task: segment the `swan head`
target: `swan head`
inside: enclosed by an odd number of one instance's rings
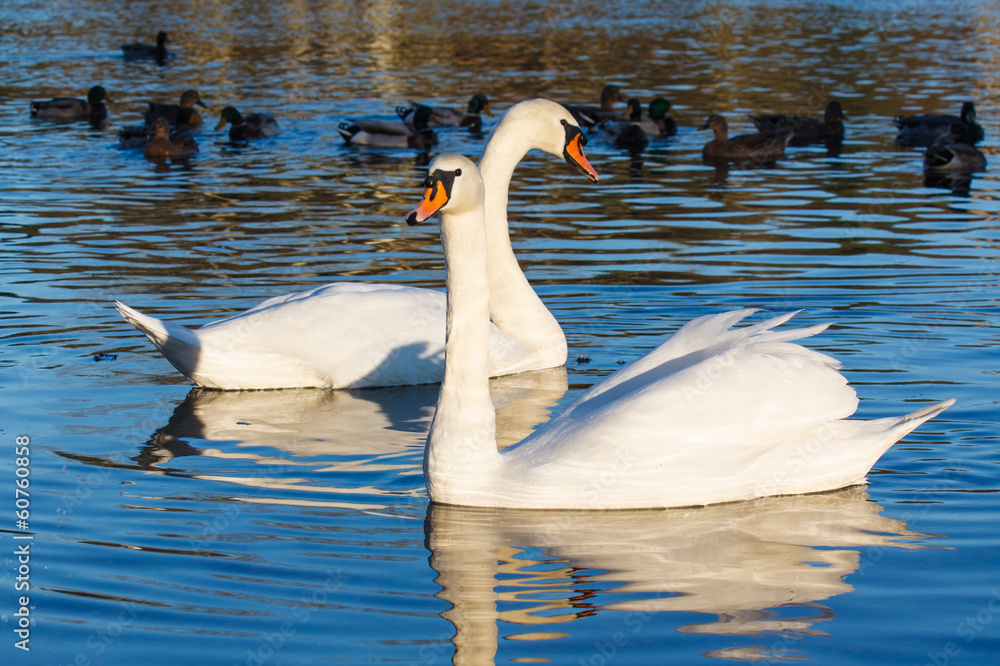
[[[421,223],[446,207],[450,212],[461,213],[483,208],[485,187],[478,169],[472,161],[460,155],[452,154],[443,154],[431,161],[424,183],[425,191],[422,199],[418,206],[404,217],[410,226]]]
[[[571,114],[561,105],[545,99],[533,99],[518,103],[509,109],[501,122],[494,131],[495,134],[502,132],[505,127],[517,126],[514,132],[532,148],[538,148],[563,159],[593,182],[597,182],[600,178],[582,151],[588,140]]]

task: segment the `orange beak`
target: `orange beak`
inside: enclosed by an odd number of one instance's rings
[[[564,148],[564,158],[570,165],[575,167],[589,179],[593,182],[597,182],[599,177],[596,171],[591,165],[583,152],[582,145],[583,137],[582,133],[577,133]]]
[[[439,180],[435,180],[425,191],[423,198],[417,207],[408,213],[405,217],[407,224],[411,226],[421,223],[435,214],[448,202],[449,198],[445,188]]]

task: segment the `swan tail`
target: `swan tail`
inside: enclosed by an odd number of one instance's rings
[[[762,458],[758,470],[764,472],[758,477],[755,496],[807,493],[824,491],[864,483],[866,476],[882,455],[898,441],[923,423],[936,416],[953,404],[956,400],[952,399],[928,406],[906,415],[866,421],[858,420],[840,420],[822,425]]]
[[[144,314],[116,300],[115,306],[122,318],[141,331],[176,369],[186,376],[191,378],[201,352],[201,343],[195,333],[185,327],[167,322]]]
[[[928,406],[901,417],[882,419],[873,422],[873,424],[883,424],[887,438],[892,437],[892,443],[897,441],[925,422],[938,415],[955,403],[957,399],[953,398],[943,402]]]

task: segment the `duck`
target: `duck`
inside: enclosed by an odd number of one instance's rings
[[[641,153],[648,145],[650,140],[642,126],[642,105],[638,99],[632,98],[627,101],[627,108],[628,120],[622,121],[608,119],[601,121],[600,126],[603,135],[606,141],[633,154]]]
[[[931,146],[940,137],[948,133],[953,125],[959,123],[964,124],[968,130],[967,135],[972,146],[981,141],[985,135],[983,128],[976,121],[976,109],[973,101],[965,101],[962,105],[959,116],[943,114],[928,114],[909,116],[899,116],[893,119],[899,130],[896,140],[899,144],[907,146]]]
[[[783,157],[785,148],[793,136],[793,132],[789,129],[782,132],[747,134],[729,138],[727,120],[719,114],[712,114],[701,129],[714,131],[714,139],[703,147],[703,158],[707,160],[720,159],[734,161],[762,163],[769,163]]]
[[[613,108],[617,102],[627,103],[625,96],[617,85],[607,84],[602,90],[600,97],[600,106],[596,107],[584,105],[565,105],[581,127],[591,128],[599,124],[602,120],[613,119],[621,119],[621,115]]]
[[[439,143],[436,133],[427,126],[433,115],[432,107],[417,104],[412,114],[412,123],[372,119],[351,120],[340,122],[337,129],[344,141],[348,145],[376,148],[399,149],[413,148],[426,153]]]
[[[153,137],[152,126],[142,125],[130,125],[121,127],[118,132],[120,149],[145,149]],[[189,129],[177,129],[171,128],[168,137],[171,144],[192,144],[196,145],[196,141]]]
[[[121,47],[125,60],[154,59],[162,65],[168,56],[166,44],[169,40],[166,32],[161,30],[157,34],[155,46],[139,43],[124,44]]]
[[[441,291],[395,284],[353,283],[344,281],[272,298],[246,311],[193,330],[146,315],[120,302],[114,303],[123,318],[144,333],[177,370],[201,387],[229,390],[313,387],[331,389],[440,383],[443,374],[446,298]],[[492,132],[479,163],[487,185],[487,219],[490,249],[487,259],[491,282],[490,301],[491,315],[490,374],[498,376],[565,365],[567,354],[566,338],[560,326],[533,289],[518,264],[511,245],[507,216],[508,188],[515,168],[529,150],[537,149],[558,157],[593,183],[600,179],[582,151],[588,140],[567,110],[548,99],[525,100],[511,107]]]
[[[652,100],[648,107],[648,115],[642,116],[640,123],[642,128],[647,135],[658,138],[664,138],[677,135],[677,124],[675,120],[668,115],[672,106],[670,101],[662,97],[657,97]]]
[[[932,146],[928,147],[924,155],[924,168],[926,172],[942,173],[947,172],[973,172],[985,170],[987,163],[985,155],[973,145],[968,125],[964,123],[955,123],[949,129],[948,133],[938,138]]]
[[[208,108],[201,98],[197,90],[186,90],[181,95],[179,104],[149,102],[145,116],[146,124],[150,126],[157,115],[166,118],[170,125],[180,128],[185,128],[197,126],[203,124],[203,119],[195,105]]]
[[[433,503],[491,508],[616,510],[707,505],[769,496],[827,491],[863,483],[870,468],[893,443],[952,404],[954,399],[925,407],[905,416],[867,421],[846,419],[855,411],[859,401],[833,358],[792,342],[819,333],[826,325],[776,331],[796,313],[781,314],[756,324],[732,328],[753,310],[706,315],[687,323],[657,348],[595,385],[522,440],[499,451],[495,440],[496,418],[489,392],[490,277],[485,267],[488,244],[485,222],[483,180],[474,162],[460,155],[444,154],[430,161],[421,202],[404,217],[409,225],[418,224],[439,212],[446,269],[447,313],[444,375],[424,454],[423,469],[428,497]]]
[[[144,148],[144,155],[148,158],[155,160],[170,159],[185,159],[198,152],[198,147],[194,138],[188,133],[182,133],[171,136],[169,123],[164,117],[157,117],[149,129],[149,139]]]
[[[482,114],[492,117],[494,115],[486,95],[479,93],[475,93],[470,100],[465,112],[451,107],[423,105],[431,109],[431,117],[428,122],[429,125],[435,125],[457,127],[465,127],[474,132],[482,131]],[[408,106],[400,106],[395,110],[405,124],[412,128],[417,108],[422,105],[413,103]]]
[[[44,101],[32,101],[30,107],[31,117],[46,120],[61,122],[73,122],[85,120],[95,127],[102,127],[108,116],[108,110],[104,102],[111,102],[104,87],[100,85],[94,85],[89,89],[86,100],[67,97],[60,97]]]
[[[270,137],[279,133],[278,123],[272,114],[262,112],[250,114],[244,117],[234,106],[227,106],[222,109],[219,122],[216,127],[216,131],[222,130],[227,124],[231,124],[229,135],[231,141],[243,141]]]
[[[790,146],[804,146],[817,143],[842,142],[844,137],[844,121],[846,117],[841,104],[837,101],[831,101],[825,108],[823,121],[808,116],[787,114],[765,114],[748,116],[760,133],[773,133],[791,130],[794,134],[789,142]]]

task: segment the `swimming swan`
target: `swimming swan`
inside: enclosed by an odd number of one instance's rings
[[[430,162],[423,201],[405,219],[415,225],[439,211],[447,272],[447,329],[445,373],[425,452],[424,471],[429,498],[438,503],[487,507],[573,509],[619,509],[701,505],[767,496],[825,491],[861,483],[872,465],[895,441],[954,402],[929,406],[903,417],[869,421],[843,420],[855,411],[858,400],[832,358],[790,342],[822,331],[823,325],[782,332],[771,330],[791,317],[791,313],[737,329],[730,328],[753,311],[745,310],[701,317],[685,325],[658,348],[589,389],[562,412],[520,442],[498,452],[494,437],[495,417],[488,390],[489,276],[483,266],[488,243],[484,222],[483,183],[474,164],[463,156],[443,155]]]
[[[146,335],[176,369],[200,386],[219,389],[346,388],[436,383],[442,379],[446,297],[442,291],[391,284],[338,282],[268,300],[245,312],[192,330],[145,315],[117,301],[118,312]],[[537,296],[519,267],[511,246],[506,215],[508,188],[513,170],[528,150],[537,148],[561,157],[593,181],[599,179],[581,149],[587,140],[569,113],[556,103],[540,99],[522,102],[512,107],[494,130],[480,163],[487,184],[487,219],[490,250],[488,257],[492,314],[490,375],[494,376],[563,365],[567,356],[566,339],[558,323]]]

